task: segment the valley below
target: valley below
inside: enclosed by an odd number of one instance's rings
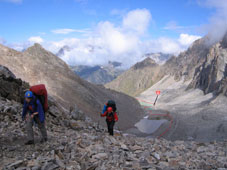
[[[148,101],[154,101],[156,97],[155,90],[160,90],[161,94],[158,99],[156,106],[150,106],[150,111],[146,114],[152,118],[152,114],[161,114],[165,115],[158,118],[160,119],[166,120],[166,114],[169,114],[172,118],[172,124],[170,128],[169,128],[171,120],[162,124],[160,128],[154,133],[145,135],[152,137],[159,135],[166,130],[169,130],[162,137],[166,139],[174,141],[177,140],[183,140],[187,141],[190,140],[202,142],[221,141],[225,140],[227,137],[227,114],[226,112],[227,108],[226,104],[227,100],[225,96],[219,96],[217,97],[212,94],[204,95],[202,91],[198,89],[194,89],[186,90],[188,82],[180,81],[174,81],[173,77],[169,76],[165,76],[161,81],[144,92],[138,97],[139,100]]]

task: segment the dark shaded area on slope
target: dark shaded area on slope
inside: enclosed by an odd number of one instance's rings
[[[216,95],[223,94],[227,97],[227,49],[225,44],[227,44],[225,39],[227,39],[227,34],[224,39],[220,42],[210,47],[209,52],[206,56],[204,56],[205,61],[199,66],[195,69],[194,78],[193,76],[193,81],[190,83],[189,88],[199,88],[203,90],[205,94],[211,93],[211,92],[215,94]]]
[[[29,88],[29,84],[25,82],[24,82],[20,79],[16,79],[15,75],[7,68],[0,65],[0,96],[5,98],[9,100],[13,100],[18,102],[23,103],[24,99],[24,94],[25,90]]]

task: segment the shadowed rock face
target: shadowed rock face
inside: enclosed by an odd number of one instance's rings
[[[3,76],[3,74],[6,78],[13,77],[11,78],[16,78],[16,77],[9,69],[5,67],[0,65],[0,75]]]
[[[207,36],[194,42],[192,46],[186,51],[182,53],[177,57],[173,57],[164,65],[163,70],[167,75],[170,74],[175,76],[175,80],[180,80],[183,76],[185,80],[192,80],[188,87],[188,88],[199,88],[203,90],[205,94],[212,92],[218,94],[222,93],[222,94],[226,95],[226,75],[225,71],[227,66],[227,36],[224,37],[223,40],[213,45],[209,45],[209,37]]]
[[[66,63],[56,56],[42,48],[39,44],[36,44],[22,53],[0,45],[0,64],[5,66],[9,68],[17,77],[30,83],[30,85],[40,84],[41,83],[45,84],[50,95],[52,96],[59,102],[68,110],[72,106],[76,105],[85,113],[96,121],[100,120],[99,115],[103,105],[107,100],[112,99],[116,101],[119,111],[121,115],[119,122],[119,128],[126,129],[134,125],[134,124],[140,117],[143,111],[140,106],[136,100],[126,95],[108,90],[101,86],[93,85],[75,75],[75,73],[70,69]],[[130,116],[130,119],[127,118]]]
[[[180,53],[179,56],[170,58],[165,64],[162,68],[162,70],[166,75],[171,74],[169,75],[174,75],[176,80],[180,80],[184,75],[185,80],[190,80],[193,78],[194,74],[196,68],[202,64],[205,60],[205,56],[208,54],[209,50],[209,46],[207,46],[206,41],[208,41],[208,39],[209,38],[205,37],[204,38],[197,40],[193,43],[191,47],[189,47],[187,51]]]
[[[9,100],[13,100],[22,103],[24,99],[24,94],[25,90],[29,88],[29,85],[21,80],[22,79],[16,79],[14,74],[5,67],[1,66],[0,67],[0,96],[5,98]]]
[[[214,45],[209,49],[209,53],[204,57],[205,61],[199,66],[195,69],[195,73],[193,79],[193,80],[189,86],[195,88],[199,88],[203,90],[205,94],[212,92],[219,94],[221,93],[227,96],[227,89],[226,91],[227,85],[226,81],[227,77],[227,48],[222,48],[225,47],[222,42],[226,39],[223,39],[223,41]]]

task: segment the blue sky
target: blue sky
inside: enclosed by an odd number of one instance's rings
[[[41,43],[44,47],[53,52],[57,52],[61,46],[67,45],[71,46],[71,54],[62,57],[66,62],[74,64],[89,63],[99,64],[107,54],[113,60],[119,59],[124,60],[133,53],[138,56],[148,52],[154,52],[177,53],[185,49],[195,40],[208,33],[210,20],[217,15],[217,11],[221,8],[216,2],[224,3],[226,4],[224,0],[147,0],[0,0],[0,19],[1,23],[0,32],[0,42],[5,44],[18,50],[25,48],[36,42]],[[103,46],[104,51],[96,50],[91,54],[87,54],[87,48],[92,42],[95,47]],[[135,57],[131,62],[133,63],[137,61],[139,57]],[[171,45],[167,48],[164,48],[166,43]],[[163,45],[163,49],[158,47]],[[137,47],[137,51],[132,51]],[[148,46],[154,47],[149,49]],[[116,41],[116,45],[112,43]],[[134,42],[134,44],[129,43]]]
[[[190,27],[187,31],[188,33],[197,34],[203,34],[197,30],[197,27],[207,23],[209,18],[213,12],[213,9],[205,8],[198,4],[196,0],[151,0],[95,0],[32,0],[14,1],[0,0],[0,19],[2,24],[4,24],[0,29],[0,36],[10,42],[17,42],[25,40],[31,36],[47,33],[47,38],[56,39],[61,38],[50,34],[52,30],[62,28],[84,29],[92,27],[99,22],[107,20],[116,23],[120,23],[120,15],[124,15],[128,11],[135,9],[141,9],[146,8],[151,12],[153,20],[149,29],[149,31],[153,37],[166,36],[176,37],[178,32],[170,30],[164,30],[161,28],[165,27],[168,22],[175,22],[181,26]]]

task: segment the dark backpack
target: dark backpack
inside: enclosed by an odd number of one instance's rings
[[[115,101],[111,100],[110,99],[107,103],[107,108],[110,107],[114,110],[112,111],[115,112],[117,111],[117,109]]]
[[[42,106],[44,112],[45,114],[44,104],[45,106],[45,97],[40,95],[35,95],[35,104],[34,102],[35,106],[35,110],[36,110],[38,106],[37,105],[37,100],[39,100]]]
[[[30,89],[30,91],[32,91],[36,98],[35,101],[35,106],[37,109],[37,100],[39,100],[43,108],[44,113],[48,111],[48,104],[47,91],[45,87],[46,86],[42,84],[40,85],[32,86]]]
[[[113,121],[114,119],[114,112],[110,112],[112,113],[107,113],[107,117],[112,117]]]

